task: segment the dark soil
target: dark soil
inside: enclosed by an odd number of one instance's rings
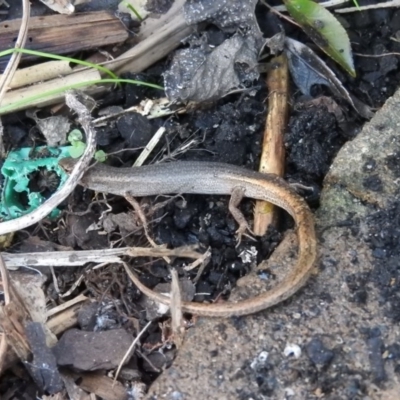
[[[260,146],[267,110],[266,104],[268,95],[263,76],[254,85],[255,90],[230,95],[210,105],[196,109],[185,115],[175,115],[166,119],[149,120],[137,114],[128,114],[105,127],[98,129],[98,144],[107,154],[145,146],[157,129],[162,126],[168,130],[153,154],[152,162],[167,159],[218,161],[257,169],[260,153]],[[239,254],[250,246],[256,246],[258,262],[269,255],[281,239],[281,231],[292,225],[291,219],[284,217],[278,230],[272,230],[256,242],[246,239],[236,248],[236,223],[228,213],[228,197],[191,196],[172,198],[163,208],[155,210],[155,206],[166,198],[146,199],[146,210],[151,228],[151,234],[156,242],[172,248],[197,243],[204,249],[211,247],[212,257],[197,285],[196,301],[211,301],[221,296],[227,298],[237,279],[248,272],[249,267],[242,263]],[[302,193],[313,208],[318,207],[318,198],[323,179],[334,157],[343,144],[357,135],[364,122],[343,100],[335,99],[344,114],[344,121],[339,121],[322,103],[312,103],[292,86],[291,93],[292,108],[285,138],[287,157],[286,179],[313,188]],[[101,203],[94,206],[91,212],[80,218],[68,213],[67,208],[76,212],[87,210],[94,194],[79,187],[64,206],[65,224],[56,231],[57,221],[48,221],[41,227],[35,226],[22,233],[17,233],[10,251],[17,252],[28,251],[27,234],[77,249],[108,248],[111,241],[120,240],[119,246],[143,246],[148,245],[139,226],[136,232],[127,233],[122,227],[107,235],[99,236],[96,231],[86,231],[108,207]],[[399,282],[400,236],[399,203],[387,210],[378,212],[367,220],[376,268],[370,276],[354,277],[354,281],[349,281],[356,302],[368,301],[363,282],[372,280],[382,293],[382,311],[397,324],[400,320]],[[146,324],[146,315],[139,303],[140,294],[124,274],[122,267],[91,272],[84,283],[71,294],[71,298],[84,291],[103,304],[96,311],[96,317],[109,320],[104,329],[124,327],[134,332],[128,317],[138,317],[140,328]],[[397,89],[400,78],[397,54],[373,58],[355,55],[356,79],[350,78],[332,61],[321,55],[338,76],[349,91],[374,109],[378,109]],[[344,15],[341,20],[349,32],[355,54],[378,55],[400,51],[400,43],[391,39],[400,33],[400,10],[382,9]],[[3,117],[6,144],[9,149],[43,144],[44,140],[35,129],[33,122],[21,112]],[[130,85],[115,91],[98,100],[98,107],[93,114],[94,118],[101,109],[111,105],[127,107],[137,104],[143,99],[160,97],[160,91]],[[163,260],[153,261],[137,259],[130,263],[135,266],[147,266],[141,278],[150,287],[169,280],[169,268]],[[147,359],[153,357],[149,350],[146,359],[136,353],[135,360],[146,384],[151,383],[161,369],[170,364],[171,360],[167,358],[149,364]],[[318,364],[328,365],[333,355],[314,339],[306,348],[308,356]],[[162,74],[168,63],[167,59],[139,75],[129,75],[129,78],[162,84]],[[67,291],[83,270],[57,270],[61,293]],[[117,166],[130,166],[141,150],[127,150],[109,158],[108,163]],[[143,348],[156,346],[162,342],[161,333],[155,322],[142,341]],[[307,36],[285,21],[280,21],[288,35],[314,48]],[[122,198],[109,198],[113,215],[129,211],[130,207]],[[270,33],[271,21],[277,19],[259,8],[258,13],[260,28]],[[0,391],[3,395],[19,379],[12,377],[2,380]],[[181,277],[195,278],[197,272],[184,272],[180,259],[175,265]],[[244,201],[241,208],[251,222],[253,202]],[[372,173],[364,185],[379,191],[380,187]],[[315,87],[314,97],[331,96],[325,88]],[[379,338],[371,334],[369,341],[372,350],[379,347]],[[273,395],[274,383],[265,381],[265,395]],[[57,302],[57,296],[50,282],[46,293]],[[388,168],[398,169],[396,158],[388,159]],[[28,396],[29,386],[21,385],[19,392]],[[34,7],[44,11],[42,5],[35,3]],[[216,27],[209,27],[211,34],[215,35]],[[11,3],[10,16],[16,13]],[[135,126],[135,135],[130,134]],[[189,147],[181,151],[190,142]]]

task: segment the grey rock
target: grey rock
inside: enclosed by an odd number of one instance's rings
[[[312,398],[318,393],[328,398],[397,399],[400,388],[395,362],[383,362],[381,351],[387,344],[400,342],[400,333],[393,321],[388,319],[383,312],[385,305],[375,284],[369,278],[373,269],[371,250],[364,239],[369,233],[364,219],[378,208],[383,209],[395,199],[400,175],[399,159],[400,149],[400,90],[382,108],[353,141],[346,144],[339,153],[326,179],[320,207],[317,213],[317,229],[319,241],[319,254],[318,271],[301,291],[285,302],[273,308],[248,317],[225,319],[200,318],[194,327],[187,332],[184,342],[173,365],[162,374],[150,388],[147,399],[201,399],[216,400],[252,398],[285,398],[289,392],[294,399]],[[314,337],[320,337],[326,349],[336,356],[324,363],[324,368],[316,372],[312,362],[304,351],[298,359],[286,358],[283,352],[288,343],[298,344],[303,351]],[[277,276],[284,274],[294,261],[284,243],[276,250],[269,264],[271,270],[276,265],[283,267],[283,272],[277,268]],[[361,303],[355,302],[349,277],[365,278],[359,283],[368,294]],[[261,351],[267,352],[269,362],[263,370],[263,377],[249,366]],[[238,299],[245,293],[253,297],[258,287],[247,286],[234,289],[231,299]],[[363,332],[378,326],[383,333],[379,340],[367,342]],[[385,384],[378,389],[374,384],[385,380]],[[245,280],[259,282],[258,277],[250,277]],[[262,385],[273,379],[274,385]]]
[[[62,366],[71,367],[81,371],[92,371],[102,369],[110,370],[117,367],[133,341],[132,335],[122,329],[118,329],[99,332],[89,332],[76,329],[70,329],[64,333],[57,345],[53,348],[53,352],[57,360],[57,365]]]

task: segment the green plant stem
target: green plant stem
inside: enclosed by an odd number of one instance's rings
[[[140,22],[144,20],[143,19],[138,12],[130,3],[126,2],[124,2],[124,3],[128,9],[132,11],[138,19]]]
[[[43,99],[47,96],[55,95],[71,89],[76,89],[97,84],[108,83],[127,83],[145,86],[155,89],[164,90],[164,88],[158,85],[129,79],[103,79],[95,80],[73,84],[69,85],[42,93],[39,95],[31,96],[20,100],[6,106],[0,107],[0,115],[7,112],[12,111],[20,106],[28,104],[39,99]]]
[[[53,59],[70,62],[88,67],[96,69],[108,75],[114,79],[118,79],[117,75],[107,68],[104,67],[97,64],[92,63],[85,61],[64,56],[62,56],[50,53],[43,52],[21,48],[15,48],[6,50],[0,52],[0,58],[5,56],[16,52],[26,54],[33,55],[46,58]]]

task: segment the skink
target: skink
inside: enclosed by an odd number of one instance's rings
[[[93,190],[123,196],[127,194],[134,196],[143,196],[180,193],[230,195],[236,190],[241,190],[244,197],[267,201],[287,211],[296,221],[299,246],[299,254],[297,263],[291,272],[275,287],[269,291],[252,298],[236,302],[230,302],[209,304],[182,302],[182,311],[200,316],[219,317],[238,316],[252,314],[268,308],[287,299],[305,284],[313,269],[317,253],[317,247],[313,216],[307,204],[283,179],[271,174],[262,174],[239,167],[227,164],[210,162],[173,162],[134,168],[117,168],[98,164],[88,169],[80,183],[83,186]],[[135,274],[133,275],[134,283],[145,295],[158,302],[170,306],[170,298],[155,292],[143,285]],[[75,163],[73,159],[61,159],[60,166],[67,172],[71,171]]]

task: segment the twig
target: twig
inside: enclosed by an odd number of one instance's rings
[[[392,0],[390,1],[385,2],[381,3],[378,3],[356,7],[351,7],[335,10],[335,12],[340,13],[346,13],[363,11],[367,10],[383,8],[398,7],[400,6],[400,1],[398,0]]]
[[[10,82],[12,81],[20,60],[23,53],[14,52],[11,57],[4,72],[1,77],[0,82],[0,106],[4,96],[9,87]],[[26,40],[28,32],[28,23],[30,15],[30,0],[22,0],[23,14],[18,36],[14,47],[19,48],[24,47]],[[3,126],[1,127],[0,136],[0,154],[2,158],[4,155]]]
[[[68,291],[62,294],[58,291],[57,293],[60,298],[63,298],[71,295],[76,288],[81,284],[85,276],[82,274],[75,282],[70,288]],[[103,263],[102,265],[104,265]]]
[[[120,263],[120,256],[141,257],[163,257],[167,256],[197,259],[202,258],[202,254],[195,251],[196,246],[184,246],[174,249],[170,249],[159,247],[155,248],[133,247],[134,248],[127,247],[114,249],[92,250],[70,251],[39,252],[11,254],[13,253],[3,253],[4,260],[8,269],[14,269],[31,265],[38,266],[69,267],[75,267],[84,265],[88,263]]]
[[[74,298],[47,311],[46,315],[47,319],[48,319],[56,314],[60,313],[65,310],[72,306],[85,301],[89,299],[88,298],[82,294],[80,294]]]
[[[283,19],[287,20],[290,23],[298,27],[302,27],[297,23],[291,18],[283,14],[279,11],[278,11],[277,7],[273,7],[268,4],[265,0],[261,0],[261,3],[268,8],[271,12],[276,14]],[[285,8],[286,9],[282,11],[284,11],[287,9]]]
[[[49,266],[51,273],[53,281],[53,283],[55,291],[58,295],[60,294],[60,290],[59,288],[57,279],[53,265]]]
[[[209,246],[205,253],[203,253],[201,257],[188,265],[183,267],[184,270],[187,271],[191,271],[196,268],[201,264],[203,264],[207,265],[211,258],[211,249]]]
[[[3,137],[4,133],[4,128],[1,118],[0,120],[0,158],[3,159],[7,156],[6,155],[4,143]],[[4,186],[4,183],[3,184]]]
[[[166,130],[164,127],[160,127],[138,157],[133,165],[134,167],[138,167],[141,166],[148,157],[151,152],[159,142],[159,141]]]
[[[5,265],[4,260],[1,253],[0,254],[0,274],[3,288],[4,300],[5,305],[9,304],[11,300],[10,290],[9,279],[9,274]]]
[[[4,95],[7,90],[8,90],[8,86],[12,79],[17,68],[22,55],[22,53],[18,52],[14,52],[11,57],[4,72],[0,81],[0,106]],[[30,0],[22,0],[22,5],[23,13],[20,30],[14,48],[21,48],[25,45],[28,32],[28,25],[30,14]]]
[[[182,297],[180,288],[179,283],[178,273],[175,269],[171,269],[171,276],[172,279],[171,284],[171,304],[170,308],[171,316],[171,325],[173,336],[174,342],[177,348],[180,348],[182,345],[184,337],[184,323],[182,309]]]
[[[326,8],[334,7],[340,5],[344,4],[349,2],[351,0],[331,0],[327,1],[319,2],[318,4]],[[284,5],[278,5],[280,6],[275,6],[272,8],[278,11],[287,11],[286,6]]]
[[[210,261],[212,256],[211,248],[209,247],[205,253],[204,254],[201,260],[202,262],[200,267],[194,279],[193,280],[194,284],[195,282],[196,284],[202,275],[206,267]],[[196,261],[192,263],[193,265]]]
[[[6,368],[5,367],[5,363],[7,356],[8,345],[5,333],[0,333],[1,336],[0,341],[0,376],[2,375]]]
[[[96,145],[96,136],[95,131],[91,125],[91,117],[89,112],[75,97],[71,92],[66,94],[66,102],[69,107],[78,114],[81,125],[86,134],[87,141],[87,145],[84,153],[75,166],[69,177],[63,186],[39,207],[32,212],[19,218],[0,223],[0,235],[19,230],[24,229],[38,222],[48,215],[48,214],[70,195],[82,177],[94,154]]]
[[[396,52],[391,52],[380,54],[375,54],[377,55],[371,54],[365,54],[352,52],[354,53],[352,54],[360,57],[373,58],[378,58],[388,56],[400,56],[400,53]]]
[[[126,195],[125,193],[125,198],[131,205],[135,211],[143,226],[144,231],[147,239],[151,245],[151,246],[155,248],[159,247],[153,240],[150,235],[149,233],[147,220],[145,215],[140,205],[135,198],[128,193]]]
[[[146,331],[152,322],[153,321],[149,321],[146,325],[139,333],[133,341],[129,348],[122,359],[118,366],[114,379],[114,383],[115,383],[117,379],[121,369],[124,363],[128,357],[130,357],[132,351],[134,347],[137,343],[141,337]]]
[[[149,233],[147,220],[145,215],[140,205],[134,197],[127,193],[126,195],[125,193],[125,198],[132,206],[136,212],[137,215],[142,223],[146,238],[154,249],[161,246],[157,245],[151,237]],[[169,264],[170,264],[171,260],[167,257],[163,257],[165,261]]]
[[[102,116],[94,120],[93,122],[96,127],[106,122],[111,119],[113,120],[125,114],[130,113],[133,111],[147,117],[149,119],[161,118],[170,115],[182,114],[188,112],[188,107],[181,106],[175,109],[168,106],[171,106],[171,102],[165,97],[157,99],[151,99],[151,109],[147,108],[150,101],[148,100],[144,100],[138,105],[133,106],[118,112],[113,113],[108,115]]]
[[[4,263],[4,261],[0,252],[0,273],[3,289],[4,299],[5,305],[9,304],[11,299],[9,287],[9,275]],[[0,346],[0,377],[5,368],[5,364],[7,356],[8,345],[7,340],[5,332],[1,333]]]

